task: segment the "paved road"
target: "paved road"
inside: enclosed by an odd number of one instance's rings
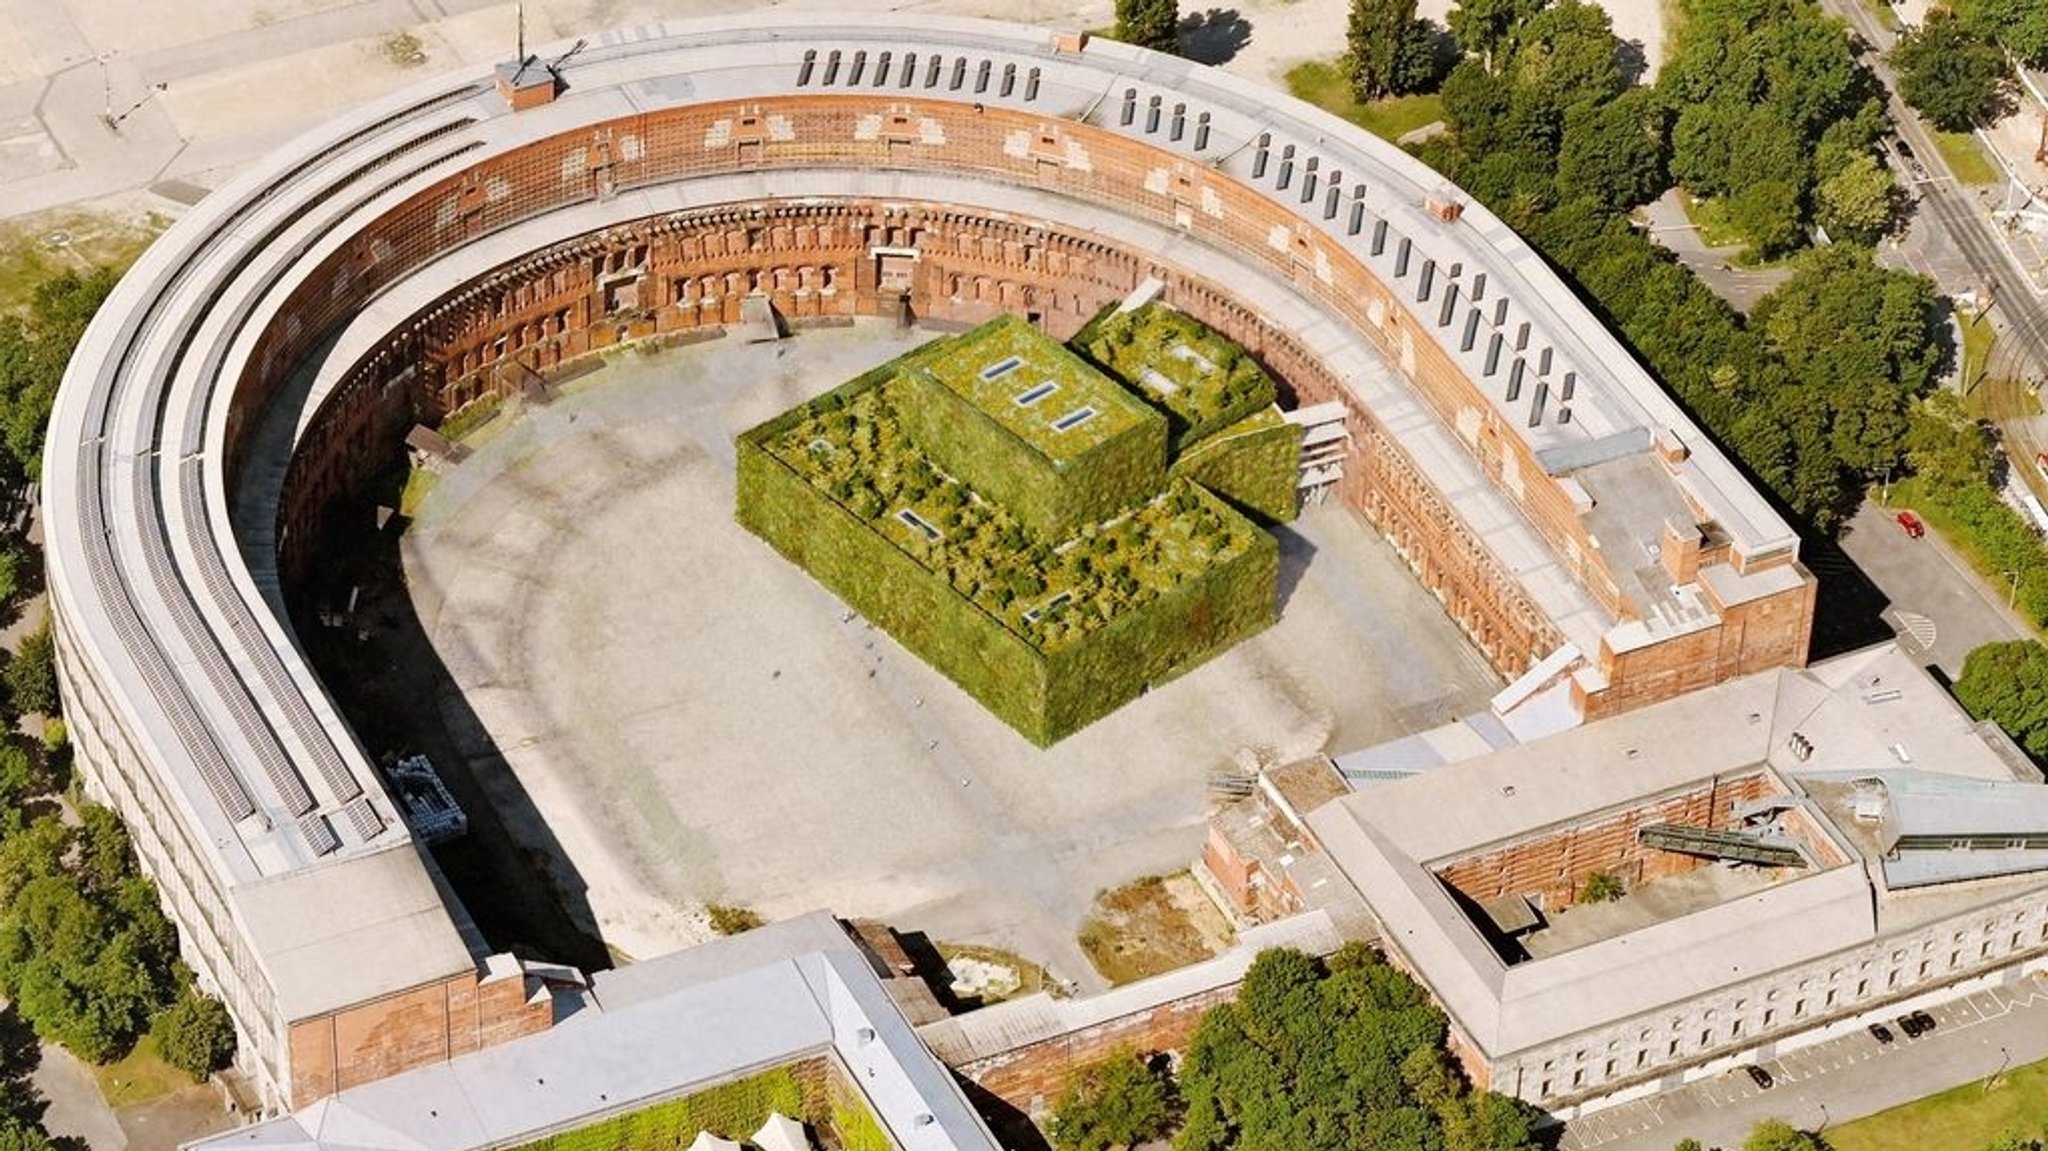
[[[1735,266],[1732,262],[1743,246],[1708,247],[1683,210],[1679,192],[1675,187],[1643,208],[1652,240],[1670,251],[1697,276],[1716,294],[1746,315],[1761,298],[1790,278],[1792,271],[1788,266],[1754,269]]]
[[[1928,1010],[1938,1021],[1937,1031],[1911,1041],[1893,1023],[1894,1043],[1883,1045],[1862,1030],[1761,1063],[1776,1082],[1770,1090],[1759,1089],[1741,1071],[1732,1071],[1658,1096],[1625,1104],[1567,1124],[1560,1151],[1668,1151],[1680,1138],[1691,1137],[1710,1147],[1737,1147],[1757,1121],[1776,1116],[1807,1130],[1822,1130],[1973,1081],[1987,1080],[2011,1067],[2048,1058],[2048,987],[2036,976],[2013,985],[1988,989]]]
[[[1909,537],[1891,520],[1896,510],[1865,503],[1841,535],[1841,547],[1891,601],[1883,618],[1899,633],[1908,651],[1952,677],[1959,676],[1965,655],[1980,644],[2032,636],[2022,620],[2007,606],[2007,590],[1988,585],[1936,532],[1917,540]]]
[[[1995,315],[2004,325],[2003,335],[2023,357],[2032,373],[2048,370],[2048,307],[2027,289],[2028,277],[1993,228],[1986,214],[1980,214],[1972,195],[1960,187],[1948,170],[1931,133],[1896,95],[1896,79],[1881,54],[1895,39],[1859,0],[1821,0],[1824,9],[1848,22],[1853,31],[1876,49],[1865,60],[1887,88],[1888,110],[1901,139],[1910,145],[1932,178],[1915,182],[1922,213],[1944,229],[1968,262],[1977,283],[1942,285],[1950,291],[1997,284]]]

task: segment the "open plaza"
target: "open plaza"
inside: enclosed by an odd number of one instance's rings
[[[447,674],[447,691],[481,723],[469,750],[488,789],[491,770],[515,776],[580,881],[605,942],[628,955],[656,955],[704,936],[692,909],[704,901],[751,906],[772,917],[824,907],[963,942],[990,942],[1035,958],[1078,985],[1097,980],[1073,940],[1096,891],[1188,864],[1202,841],[1210,772],[1377,744],[1483,708],[1502,684],[1383,542],[1338,504],[1324,506],[1283,527],[1279,620],[1272,628],[1041,752],[733,521],[735,434],[931,337],[877,323],[803,331],[781,344],[746,344],[730,339],[656,352],[621,351],[550,404],[501,416],[478,435],[476,453],[439,476],[405,541],[407,587]]]

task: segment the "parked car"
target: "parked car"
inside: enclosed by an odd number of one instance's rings
[[[1900,528],[1909,538],[1918,539],[1923,537],[1925,533],[1925,525],[1916,514],[1911,511],[1900,511],[1895,518],[1896,522]]]
[[[1881,1045],[1888,1045],[1894,1043],[1894,1036],[1890,1029],[1880,1023],[1870,1023],[1867,1029],[1873,1038]]]
[[[1744,1071],[1759,1089],[1771,1089],[1774,1085],[1774,1080],[1768,1071],[1757,1065],[1752,1064],[1744,1066]]]
[[[1919,1028],[1922,1035],[1936,1029],[1938,1025],[1936,1019],[1927,1012],[1923,1010],[1914,1012],[1911,1017]]]
[[[1898,1027],[1905,1033],[1908,1038],[1918,1038],[1923,1032],[1923,1028],[1916,1017],[1918,1013],[1910,1015],[1900,1016],[1895,1021]]]

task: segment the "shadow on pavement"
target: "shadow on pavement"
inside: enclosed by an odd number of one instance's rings
[[[317,672],[373,763],[395,754],[426,753],[469,819],[466,836],[433,847],[430,851],[490,947],[593,971],[610,968],[613,957],[597,935],[584,884],[435,650],[405,586],[399,544],[406,520],[396,516],[380,531],[375,506],[397,507],[407,472],[402,462],[380,477],[355,514],[336,514],[329,522],[349,525],[332,531],[318,545],[309,586],[284,588],[292,626]],[[321,610],[344,609],[345,621],[338,628],[321,625]]]

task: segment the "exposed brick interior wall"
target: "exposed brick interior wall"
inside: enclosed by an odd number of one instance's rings
[[[1644,848],[1636,839],[1642,826],[1665,823],[1716,829],[1732,826],[1732,810],[1738,805],[1783,792],[1761,771],[1740,776],[1716,781],[1630,809],[1452,861],[1436,869],[1437,878],[1472,901],[1481,902],[1512,894],[1541,897],[1545,908],[1554,912],[1572,906],[1587,879],[1597,873],[1608,873],[1631,885],[1690,871],[1707,862],[1690,856]]]
[[[553,1004],[546,995],[535,996],[526,976],[516,973],[484,979],[472,974],[354,1006],[335,1014],[294,1022],[289,1029],[292,1106],[297,1107],[336,1092],[547,1029],[553,1022]]]

